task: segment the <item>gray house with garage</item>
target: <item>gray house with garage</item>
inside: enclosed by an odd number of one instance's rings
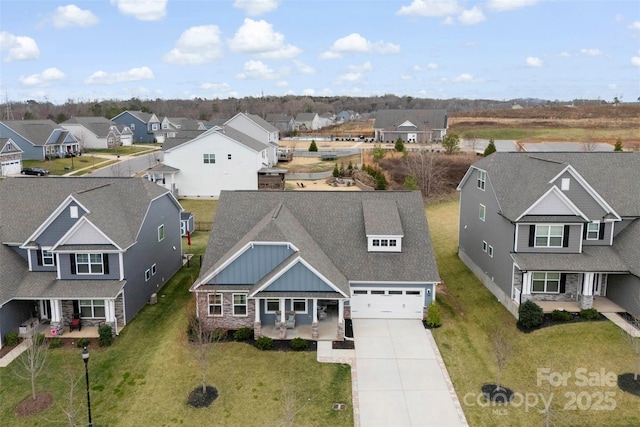
[[[182,265],[180,227],[182,207],[169,191],[143,178],[33,178],[17,177],[0,180],[0,341],[9,332],[19,332],[24,325],[49,324],[49,334],[56,336],[67,331],[72,319],[79,319],[83,326],[111,325],[116,334],[129,322]]]
[[[636,316],[640,315],[640,199],[638,189],[640,174],[640,153],[598,152],[518,153],[497,152],[473,164],[459,184],[460,202],[459,257],[515,316],[520,303],[528,300],[572,303],[582,309],[593,307],[597,301],[607,299]]]
[[[311,339],[318,339],[319,331],[329,318],[333,321],[328,339],[344,339],[345,318],[399,318],[422,319],[426,308],[435,299],[436,285],[440,282],[420,192],[293,192],[223,191],[220,197],[212,230],[199,277],[191,288],[197,303],[197,315],[206,329],[222,328],[234,330],[244,327],[252,328],[256,337],[267,334],[275,327],[285,331],[300,326],[308,327]]]
[[[406,143],[429,143],[442,141],[446,135],[448,127],[448,118],[446,110],[442,109],[424,110],[402,110],[393,109],[389,110],[380,110],[375,112],[374,133],[374,140],[377,142],[394,143],[399,137]]]

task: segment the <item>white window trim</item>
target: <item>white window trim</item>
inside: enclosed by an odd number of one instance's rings
[[[586,240],[591,240],[591,241],[595,240],[599,240],[600,228],[600,223],[599,221],[595,221],[587,224],[587,227]],[[595,236],[594,238],[590,237],[590,233],[593,233],[593,230],[588,229],[593,225],[596,225]]]
[[[480,204],[479,207],[479,219],[484,222],[485,222],[486,216],[486,206],[482,204]]]
[[[78,218],[78,206],[70,206],[70,218]]]
[[[296,299],[292,299],[291,303],[292,309],[295,313],[300,314],[302,314],[307,313],[308,309],[307,303],[308,303],[307,299],[298,298]],[[301,300],[304,304],[304,310],[295,310],[295,302],[300,302]]]
[[[232,296],[232,316],[235,317],[247,317],[249,313],[248,306],[248,301],[247,294],[245,293],[233,293]],[[236,304],[235,301],[235,296],[237,295],[241,295],[245,297],[245,304]],[[235,308],[237,307],[241,307],[242,306],[246,307],[245,314],[236,314],[236,312]]]
[[[204,153],[203,156],[203,163],[206,164],[214,164],[216,163],[215,154],[209,153]]]
[[[276,298],[267,298],[269,299],[265,299],[265,314],[274,314],[278,311],[280,310],[279,303],[280,305],[280,300]],[[278,306],[279,307],[275,310],[269,310],[268,306],[269,306],[268,302],[277,302]]]
[[[150,269],[147,269],[145,272],[145,282],[149,281],[151,277],[151,273]]]
[[[83,319],[102,319],[106,318],[106,301],[104,300],[98,300],[100,299],[95,300],[91,299],[92,300],[80,300],[78,304],[79,304],[80,313],[82,313],[82,307],[91,307],[91,310],[92,316],[88,317],[84,317],[81,315],[82,320]],[[105,311],[105,316],[95,316],[95,308],[97,307],[103,307]],[[82,301],[90,301],[90,305],[82,304]],[[95,304],[94,301],[101,301],[103,305],[97,304]]]
[[[76,265],[75,267],[77,275],[104,275],[104,261],[102,253],[97,254],[93,253],[76,253],[75,256]],[[88,265],[89,272],[80,272],[78,267],[82,264],[83,265]],[[80,263],[77,256],[81,256],[86,254],[88,260],[85,264],[85,262]],[[91,262],[91,255],[96,255],[100,257],[100,263],[95,262]],[[99,265],[100,265],[101,272],[93,272],[92,265]]]
[[[483,191],[485,191],[486,185],[486,171],[478,170],[477,171],[477,188]]]
[[[489,257],[493,258],[494,253],[494,249],[493,246],[489,245],[488,249],[488,253]]]
[[[157,272],[157,265],[154,263],[151,267],[151,275],[154,276]]]
[[[164,224],[160,224],[162,225],[158,226],[158,242],[159,242],[163,241],[165,237]],[[161,234],[162,231],[162,236]]]
[[[211,293],[206,297],[208,298],[207,302],[208,304],[207,305],[208,309],[207,314],[208,317],[221,317],[223,316],[224,306],[223,301],[224,299],[222,294],[220,293]],[[219,306],[220,308],[220,314],[211,314],[211,307],[213,306]],[[220,299],[220,303],[216,303],[215,300],[212,303],[212,297],[219,297]]]
[[[539,248],[559,248],[563,247],[564,235],[564,225],[558,224],[546,224],[544,225],[536,225],[535,228],[534,243],[534,247]],[[539,227],[548,227],[548,231],[546,237],[547,241],[547,245],[538,245],[538,231]],[[555,235],[551,235],[551,227],[560,227],[561,231],[560,236]],[[560,241],[559,245],[551,245],[550,243],[552,237],[560,237]]]
[[[559,294],[560,292],[560,284],[562,276],[560,272],[532,272],[531,277],[531,293],[536,293]],[[534,291],[533,283],[534,281],[534,276],[537,274],[544,274],[544,291]],[[558,287],[558,291],[548,291],[548,283],[551,281],[547,278],[549,274],[558,274],[558,280],[557,278]],[[551,282],[556,282],[555,278],[554,280]]]
[[[46,250],[42,250],[42,265],[45,266],[54,266],[56,265],[55,260],[55,254],[51,252]]]
[[[482,248],[483,252],[487,253],[488,243],[485,241],[483,241],[482,244]]]

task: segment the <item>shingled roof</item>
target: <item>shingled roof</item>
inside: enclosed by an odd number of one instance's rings
[[[382,110],[376,111],[374,128],[388,130],[394,129],[402,124],[406,121],[409,121],[418,127],[419,130],[426,130],[422,127],[426,126],[430,129],[447,129],[448,123],[447,114],[446,110],[441,109],[431,110],[399,110]]]
[[[300,249],[300,256],[332,278],[334,284],[348,292],[347,281],[440,282],[426,221],[423,202],[419,192],[293,192],[223,191],[220,197],[214,223],[198,283],[211,275],[217,267],[247,243],[253,241],[289,242]],[[364,204],[372,209],[380,207],[378,214],[382,217],[388,214],[383,206],[397,205],[397,211],[404,235],[401,253],[368,252],[363,208]]]

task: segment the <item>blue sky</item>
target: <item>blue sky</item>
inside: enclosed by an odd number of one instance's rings
[[[591,99],[634,101],[640,97],[640,3],[636,0],[467,0],[133,0],[73,1],[1,0],[0,5],[0,85],[3,97],[15,102],[29,100],[57,102],[132,98],[151,99],[223,98],[267,95],[368,96],[389,94],[428,98],[508,99],[529,97],[554,100]]]

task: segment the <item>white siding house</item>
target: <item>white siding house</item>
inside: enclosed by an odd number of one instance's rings
[[[258,141],[268,145],[267,157],[268,161],[267,166],[270,167],[276,165],[278,160],[277,153],[279,146],[279,130],[274,126],[267,122],[257,115],[245,113],[238,113],[224,124],[229,126],[245,134]]]

